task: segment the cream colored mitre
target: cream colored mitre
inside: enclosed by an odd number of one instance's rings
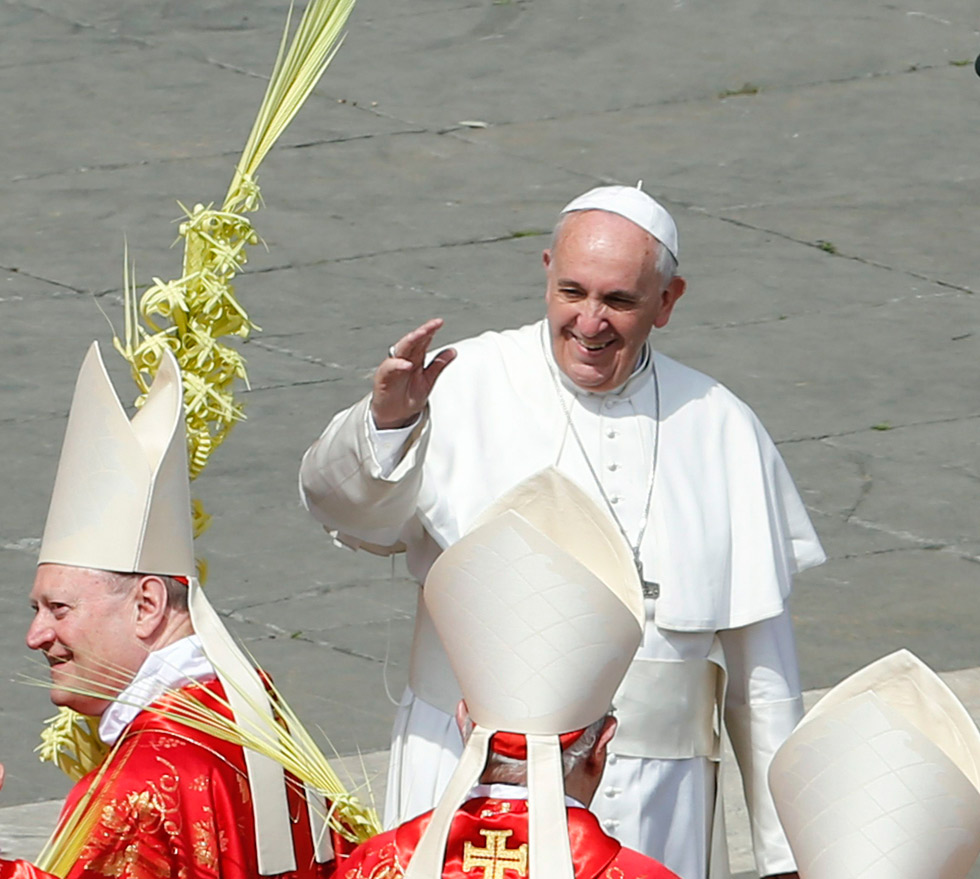
[[[92,342],[78,375],[38,564],[51,563],[122,573],[162,574],[187,578],[189,585],[188,603],[193,627],[222,684],[237,723],[254,734],[275,725],[266,689],[252,663],[245,657],[206,598],[197,579],[194,555],[182,381],[174,354],[164,348],[158,370],[142,406],[130,421],[113,387],[102,360],[98,343]],[[296,869],[283,767],[264,755],[245,749],[256,837],[258,872],[266,876]],[[326,857],[321,841],[317,843],[318,861]]]
[[[156,377],[141,409],[130,420],[120,402],[103,363],[97,341],[91,343],[78,376],[38,561],[127,573],[141,572],[194,577],[195,569],[181,381],[178,367],[172,355],[163,357]]]
[[[457,768],[407,869],[406,879],[441,877],[446,842],[455,812],[484,769],[491,736],[498,730],[527,734],[529,879],[572,879],[574,873],[568,840],[559,734],[581,729],[605,715],[642,638],[644,615],[641,586],[631,554],[610,517],[570,480],[552,468],[531,477],[499,500],[462,539],[442,553],[429,571],[422,597],[444,645],[475,726]]]
[[[932,670],[907,650],[900,650],[865,667],[835,687],[810,711],[773,758],[769,773],[770,789],[803,879],[965,879],[980,850],[980,732],[958,699]]]

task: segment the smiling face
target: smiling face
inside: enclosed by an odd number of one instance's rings
[[[651,329],[666,326],[675,302],[684,293],[685,281],[677,276],[664,285],[656,269],[660,243],[639,226],[621,216],[604,211],[593,210],[566,214],[552,250],[546,250],[543,256],[547,279],[546,304],[553,351],[557,366],[580,388],[593,391],[612,390],[625,382],[630,375]]]
[[[134,589],[116,591],[114,575],[95,570],[48,563],[39,565],[30,598],[35,615],[26,635],[27,646],[42,651],[51,667],[51,699],[56,705],[69,707],[84,714],[100,715],[109,704],[108,700],[71,692],[73,687],[114,695],[124,689],[146,659],[147,651],[137,634],[139,611]]]

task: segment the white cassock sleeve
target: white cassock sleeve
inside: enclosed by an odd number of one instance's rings
[[[419,416],[408,427],[385,430],[378,429],[369,413],[367,419],[368,434],[375,453],[375,457],[380,467],[382,477],[388,478],[401,460],[407,445],[419,420]]]
[[[300,470],[300,493],[304,506],[327,530],[343,543],[354,548],[397,550],[400,546],[402,531],[415,514],[422,477],[422,465],[429,438],[429,419],[427,413],[414,425],[401,431],[377,431],[371,422],[370,395],[350,408],[336,415],[322,434],[305,453]],[[403,437],[388,436],[405,433]]]
[[[735,629],[718,632],[723,646],[729,677],[725,711],[726,726],[741,773],[750,820],[757,869],[760,876],[796,871],[795,862],[777,816],[767,780],[767,774],[773,755],[802,717],[803,709],[793,629],[788,609],[778,616]]]

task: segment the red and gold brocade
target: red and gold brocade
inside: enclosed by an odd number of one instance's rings
[[[248,879],[258,876],[250,793],[242,748],[146,710],[140,713],[124,731],[121,742],[91,801],[100,814],[67,879]],[[288,796],[297,870],[284,876],[300,879],[321,879],[331,872],[333,864],[320,865],[315,862],[306,801],[291,785]],[[212,709],[227,715],[221,683],[212,679],[185,691]],[[0,861],[0,879],[36,879],[49,875],[24,861]],[[74,810],[94,780],[97,770],[78,781],[66,800],[63,816]]]
[[[465,803],[454,818],[447,846],[443,879],[522,879],[527,876],[527,842],[528,810],[526,801],[477,798]],[[568,811],[569,838],[576,879],[679,879],[671,871],[652,859],[626,848],[604,833],[595,817],[585,809],[571,807]],[[337,868],[334,879],[401,879],[432,813],[427,813],[392,830],[374,837],[356,848]]]

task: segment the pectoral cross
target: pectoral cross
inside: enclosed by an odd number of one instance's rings
[[[644,598],[650,598],[655,599],[659,598],[660,592],[660,587],[659,583],[653,581],[649,581],[644,578],[643,566],[637,549],[634,554],[634,561],[640,581]]]
[[[483,879],[504,879],[504,871],[508,869],[513,870],[521,877],[527,876],[528,850],[527,842],[514,849],[506,849],[507,838],[514,834],[512,830],[495,831],[482,829],[478,832],[486,838],[486,848],[480,849],[468,841],[464,842],[462,870],[468,872],[481,868],[484,870]]]

